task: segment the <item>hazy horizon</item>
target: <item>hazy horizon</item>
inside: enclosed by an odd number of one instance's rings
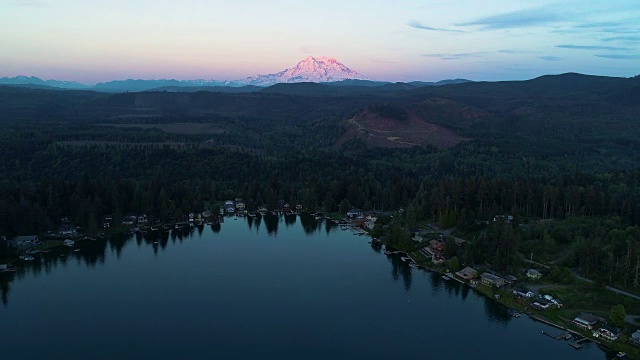
[[[347,3],[331,0],[323,2],[322,6],[283,0],[266,3],[246,0],[233,2],[186,0],[176,4],[146,0],[81,2],[72,0],[0,0],[0,20],[5,25],[0,32],[0,47],[11,50],[0,54],[0,77],[29,76],[90,84],[123,79],[236,80],[260,74],[275,73],[291,67],[309,55],[334,57],[347,66],[373,80],[390,81],[435,81],[462,77],[476,81],[523,80],[543,75],[572,72],[605,76],[628,77],[639,74],[637,64],[640,59],[640,5],[635,1],[619,1],[614,4],[600,0],[578,1],[504,0],[481,4],[471,0],[463,0],[452,4],[441,1],[407,1],[400,5],[390,1],[355,1]]]

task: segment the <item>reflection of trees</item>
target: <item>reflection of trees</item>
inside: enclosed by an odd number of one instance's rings
[[[2,302],[5,306],[8,304],[8,298],[10,289],[9,287],[9,283],[14,280],[14,275],[12,274],[0,274],[0,298]]]
[[[218,222],[214,222],[211,226],[213,232],[215,233],[219,233],[221,230],[221,224]]]
[[[400,266],[402,276],[403,280],[404,286],[405,291],[408,292],[411,290],[412,282],[412,268],[407,265],[406,263],[402,263]]]
[[[373,243],[372,242],[371,247],[375,253],[381,253],[383,245],[380,243]]]
[[[291,226],[295,224],[297,220],[297,216],[295,215],[284,215],[284,220],[286,227],[287,227]]]
[[[277,234],[278,226],[280,221],[279,217],[280,216],[267,214],[263,219],[268,233],[269,235],[273,235]]]
[[[489,319],[506,324],[511,320],[511,317],[508,308],[494,300],[490,298],[484,298],[484,305],[485,313]]]
[[[317,231],[318,222],[311,216],[307,214],[301,214],[300,217],[301,224],[305,233],[308,234],[312,234]]]

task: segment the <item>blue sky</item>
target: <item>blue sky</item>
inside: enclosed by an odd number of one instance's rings
[[[579,1],[503,0],[414,1],[358,0],[291,1],[287,0],[256,1],[152,0],[0,0],[0,76],[30,75],[91,83],[123,78],[236,79],[252,75],[276,72],[292,66],[308,55],[335,57],[349,67],[373,79],[398,81],[467,78],[474,80],[503,80],[532,78],[540,75],[573,72],[613,76],[633,76],[640,73],[640,0]]]

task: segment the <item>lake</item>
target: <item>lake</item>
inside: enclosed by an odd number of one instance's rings
[[[369,238],[308,217],[278,217],[269,215],[264,218],[226,218],[224,224],[207,226],[188,231],[130,236],[111,240],[79,242],[80,251],[65,250],[41,255],[33,263],[23,264],[15,275],[0,274],[4,306],[0,304],[0,354],[7,359],[126,359],[132,358],[273,359],[387,359],[407,357],[429,359],[605,359],[606,355],[596,344],[588,343],[582,350],[573,350],[565,340],[555,340],[541,334],[542,330],[561,332],[525,317],[511,318],[508,309],[455,281],[443,282],[439,274],[410,268],[396,256],[385,256],[382,249],[368,244]]]

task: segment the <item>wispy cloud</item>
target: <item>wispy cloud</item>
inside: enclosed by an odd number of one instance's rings
[[[458,60],[466,58],[474,57],[478,57],[481,55],[486,54],[486,52],[470,52],[466,53],[440,53],[426,54],[422,54],[423,57],[437,58],[443,60]]]
[[[538,58],[542,60],[551,61],[558,61],[562,59],[561,57],[551,56],[539,56]]]
[[[502,49],[504,50],[499,50],[498,53],[511,54],[527,54],[536,53],[533,51],[527,50],[509,49]]]
[[[640,36],[628,35],[630,36],[615,36],[601,39],[602,41],[609,42],[614,42],[618,41],[623,42],[640,42]]]
[[[595,56],[597,57],[610,59],[627,60],[635,60],[640,59],[640,55],[626,54],[596,54]]]
[[[587,50],[607,50],[611,51],[628,50],[632,50],[628,48],[618,47],[607,46],[591,45],[580,45],[564,44],[562,45],[558,45],[555,47],[560,48],[566,49]]]
[[[413,20],[409,22],[408,21],[407,25],[413,28],[430,31],[439,32],[446,32],[461,33],[465,33],[466,31],[452,29],[433,27],[428,26],[421,23],[415,20]]]
[[[549,9],[538,8],[536,9],[529,9],[500,14],[481,18],[474,20],[457,24],[455,26],[479,26],[484,30],[492,30],[516,28],[532,27],[552,24],[566,20],[561,14]]]

